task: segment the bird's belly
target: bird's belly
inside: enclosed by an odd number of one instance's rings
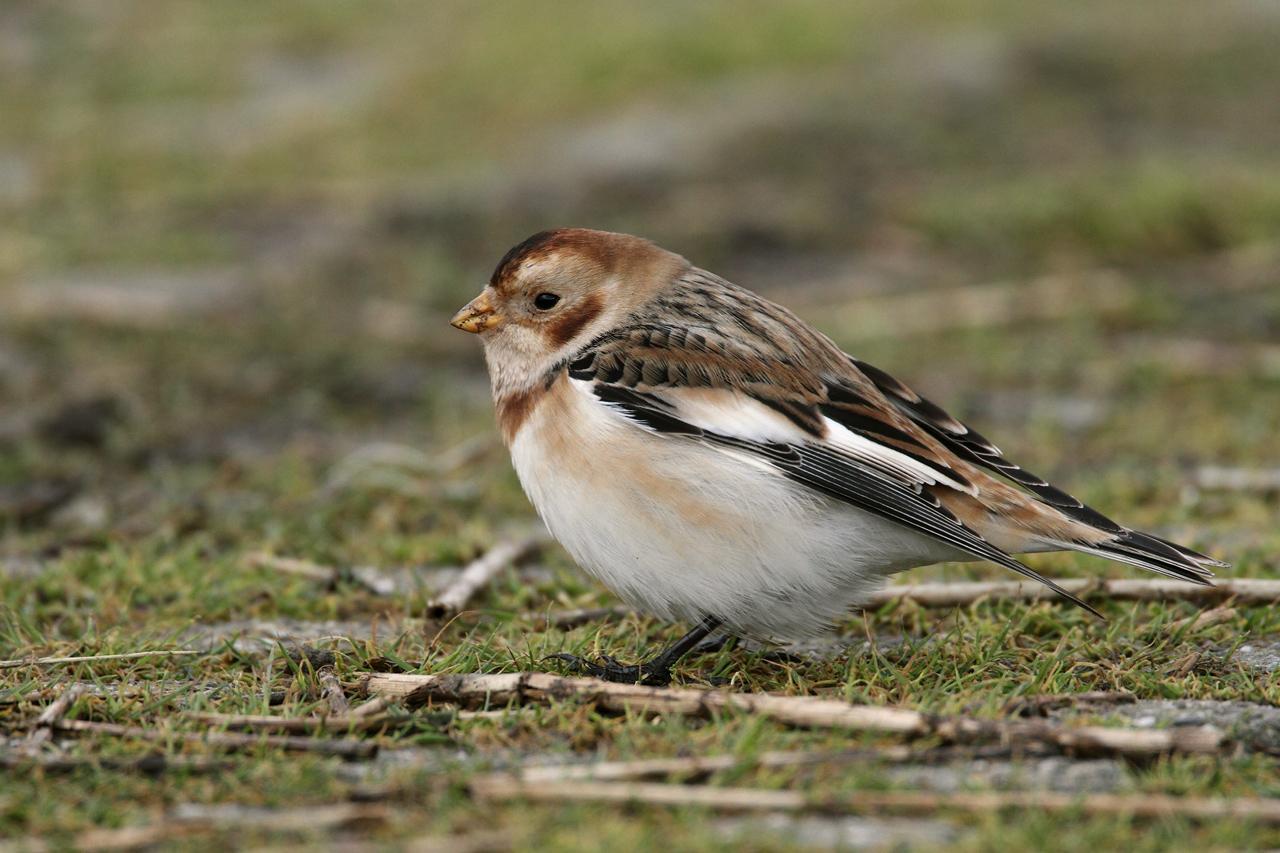
[[[887,573],[953,557],[952,551],[917,533],[795,485],[760,459],[703,445],[688,437],[655,435],[598,404],[576,400],[572,389],[545,402],[511,442],[512,459],[523,487],[553,535],[580,565],[629,603],[668,618],[690,621],[713,614],[741,634],[780,640],[797,639],[823,631],[880,584]]]

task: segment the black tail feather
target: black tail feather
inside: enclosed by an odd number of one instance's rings
[[[1224,563],[1158,537],[1138,531],[1126,530],[1114,538],[1100,543],[1074,543],[1070,547],[1074,550],[1093,554],[1146,569],[1168,577],[1204,585],[1210,585],[1213,573],[1209,567],[1227,567]]]

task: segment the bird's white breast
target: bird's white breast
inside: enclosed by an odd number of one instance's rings
[[[797,639],[817,633],[839,619],[890,572],[949,558],[952,552],[928,538],[794,484],[764,462],[746,453],[717,448],[682,435],[654,434],[596,398],[587,384],[562,376],[543,397],[511,442],[512,459],[523,487],[554,536],[582,566],[628,602],[664,617],[692,621],[711,614],[741,634],[777,640]]]

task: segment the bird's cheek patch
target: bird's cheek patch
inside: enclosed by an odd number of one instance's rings
[[[569,343],[588,325],[599,316],[603,309],[603,301],[599,294],[589,294],[581,303],[566,310],[545,326],[545,334],[553,347],[558,348]]]

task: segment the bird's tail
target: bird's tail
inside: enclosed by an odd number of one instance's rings
[[[1120,533],[1100,542],[1065,542],[1060,544],[1066,549],[1094,555],[1135,566],[1172,578],[1209,586],[1215,568],[1228,568],[1229,564],[1212,558],[1186,547],[1151,534],[1122,528]]]

